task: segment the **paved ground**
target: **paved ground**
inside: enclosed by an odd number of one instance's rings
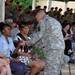
[[[71,68],[70,72],[71,70],[71,74],[69,72],[69,65],[65,65],[62,69],[61,72],[62,70],[62,75],[70,75],[75,75],[75,64],[70,64],[70,70]]]

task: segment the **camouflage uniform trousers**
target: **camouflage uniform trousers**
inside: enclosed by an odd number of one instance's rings
[[[63,64],[61,62],[64,62],[62,61],[62,52],[60,50],[57,51],[57,50],[56,51],[54,50],[52,53],[50,52],[48,52],[45,60],[46,64],[43,71],[42,71],[42,73],[39,74],[39,75],[59,75],[60,74],[60,70],[61,70],[61,64]],[[59,51],[59,52],[58,52]]]

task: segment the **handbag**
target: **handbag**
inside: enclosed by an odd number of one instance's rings
[[[12,53],[10,50],[10,55],[12,58],[16,58],[20,55],[19,54],[15,53]]]

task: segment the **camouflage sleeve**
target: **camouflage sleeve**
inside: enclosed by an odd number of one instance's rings
[[[32,35],[34,37],[32,38],[27,41],[26,42],[27,45],[29,46],[34,44],[42,38],[45,32],[45,24],[43,22],[39,22],[38,27],[38,32],[37,32]]]

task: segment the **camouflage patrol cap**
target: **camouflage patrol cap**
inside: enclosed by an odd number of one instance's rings
[[[6,24],[10,24],[9,25],[14,23],[12,19],[6,19],[5,22]]]

